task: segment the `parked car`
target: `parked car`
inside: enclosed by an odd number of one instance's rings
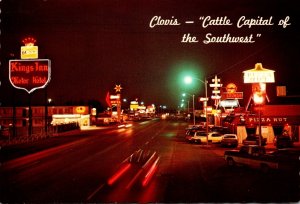
[[[215,143],[220,143],[223,135],[221,133],[217,132],[212,132],[206,133],[206,131],[198,131],[194,136],[194,140],[195,140],[200,143],[207,143],[207,140],[208,138],[208,142]]]
[[[221,146],[225,146],[236,147],[238,146],[238,139],[236,134],[224,134],[222,137],[221,142]]]
[[[222,134],[218,132],[212,132],[208,134],[208,138],[209,142],[214,143],[221,143],[222,137],[223,139],[223,134]],[[205,140],[206,142],[206,137]]]
[[[192,136],[194,136],[195,132],[199,131],[198,130],[193,128],[190,128],[186,129],[185,135],[185,139],[189,141],[190,141]]]
[[[186,140],[190,142],[201,143],[202,143],[202,141],[205,136],[206,139],[206,132],[204,131],[191,131],[187,134],[189,135],[186,135]]]
[[[186,129],[186,133],[184,134],[189,135],[193,134],[192,133],[193,131],[193,133],[202,129],[198,126],[193,126],[191,127],[190,127]]]
[[[278,137],[277,135],[274,139],[274,144],[278,149],[281,148],[286,148],[293,147],[293,142],[291,138],[289,136],[279,135]]]
[[[243,139],[243,145],[259,145],[259,135],[250,135],[249,136],[248,135],[244,141]],[[261,135],[261,145],[264,146],[266,145],[266,138],[263,138]]]

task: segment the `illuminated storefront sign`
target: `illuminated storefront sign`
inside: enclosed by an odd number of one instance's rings
[[[27,37],[22,40],[25,46],[21,46],[21,59],[38,59],[38,46],[35,46],[36,40],[35,38],[31,37]]]
[[[223,92],[222,94],[222,98],[225,99],[243,99],[243,92],[233,92],[235,93],[229,92]]]
[[[75,113],[80,114],[87,114],[88,113],[88,109],[84,106],[79,106],[75,108]]]
[[[114,100],[115,99],[120,99],[120,95],[110,95],[110,99]]]
[[[298,124],[298,122],[300,118],[299,116],[288,116],[290,117],[282,116],[265,116],[260,118],[262,119],[260,120],[259,119],[259,117],[247,117],[245,118],[247,123],[250,123],[257,124],[261,121],[261,123],[265,123],[273,125],[277,125],[290,124]]]
[[[131,101],[130,105],[130,109],[133,110],[137,110],[139,105],[138,106],[138,102],[136,101]]]
[[[225,107],[230,107],[230,108],[234,107],[238,107],[239,106],[239,102],[236,100],[224,100],[222,101],[221,101],[219,105],[222,107],[227,108]]]
[[[49,82],[51,78],[51,63],[49,59],[37,59],[35,60],[10,60],[9,63],[9,79],[12,85],[13,86],[18,89],[23,89],[27,91],[29,93],[33,92],[34,90],[44,88]]]
[[[233,83],[229,83],[226,87],[226,91],[230,93],[233,93],[237,91],[237,86]]]
[[[273,83],[275,82],[274,73],[275,71],[263,68],[261,63],[257,63],[254,69],[248,70],[243,72],[244,74],[244,83]]]

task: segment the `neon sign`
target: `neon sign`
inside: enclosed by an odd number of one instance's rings
[[[10,60],[9,63],[9,79],[12,85],[13,86],[18,89],[22,89],[30,93],[37,89],[40,89],[46,87],[46,86],[49,82],[51,78],[51,63],[49,59],[36,59],[34,60]]]
[[[244,71],[244,83],[273,83],[275,82],[274,73],[275,71],[263,68],[261,63],[257,63],[254,69]]]

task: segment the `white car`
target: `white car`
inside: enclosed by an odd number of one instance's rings
[[[222,139],[223,134],[216,132],[209,132],[208,134],[204,131],[196,131],[194,134],[189,136],[188,140],[191,141],[201,143],[207,143],[207,139],[208,137],[208,141],[212,143],[220,143]]]
[[[223,134],[222,134],[218,132],[211,132],[209,133],[208,134],[208,141],[212,143],[220,143],[222,139]],[[203,142],[207,142],[207,138],[205,138]]]
[[[201,136],[201,142],[203,143],[207,143],[207,139],[208,137],[208,143],[209,142],[214,143],[221,143],[222,137],[224,135],[218,132],[209,132],[207,137],[206,136],[206,132],[205,134]]]
[[[221,142],[221,146],[228,146],[237,147],[238,145],[238,139],[236,134],[224,134],[222,137]]]
[[[201,131],[193,130],[194,131],[189,131],[187,135],[186,133],[186,137],[185,137],[187,141],[191,142],[202,143],[203,137],[206,137],[206,133],[205,131]]]

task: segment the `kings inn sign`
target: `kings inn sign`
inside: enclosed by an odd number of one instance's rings
[[[44,88],[49,82],[51,78],[51,63],[49,59],[33,59],[31,60],[10,60],[9,63],[9,79],[11,83],[15,88],[19,89],[23,89],[27,91],[29,93],[33,92],[34,90]]]

